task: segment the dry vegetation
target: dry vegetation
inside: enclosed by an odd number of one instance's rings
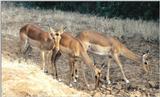
[[[13,33],[16,37],[19,31],[19,28],[23,25],[27,23],[37,23],[45,27],[45,26],[49,24],[54,26],[52,27],[57,27],[61,25],[67,26],[68,31],[72,32],[74,35],[82,30],[87,29],[91,29],[99,32],[116,36],[120,38],[123,36],[128,37],[126,36],[131,37],[135,34],[140,34],[146,40],[156,40],[158,41],[159,24],[158,22],[156,23],[151,21],[149,22],[141,20],[136,20],[138,21],[128,19],[124,20],[118,19],[109,19],[101,17],[98,17],[90,15],[83,15],[78,13],[66,12],[59,11],[55,10],[40,10],[32,9],[30,10],[23,7],[19,8],[17,8],[12,5],[10,5],[2,4],[2,32],[9,33]]]
[[[27,62],[20,60],[18,55],[19,51],[18,38],[19,29],[24,25],[28,23],[34,23],[40,26],[47,31],[48,31],[47,25],[49,24],[56,28],[62,25],[67,26],[67,31],[71,32],[73,36],[74,36],[81,31],[88,29],[109,35],[117,36],[126,46],[136,53],[140,55],[146,50],[149,49],[152,57],[151,61],[152,71],[150,75],[143,75],[142,68],[129,60],[122,59],[124,64],[124,69],[129,79],[133,84],[129,87],[135,91],[124,89],[124,82],[120,79],[121,75],[120,71],[117,65],[113,64],[111,68],[111,80],[117,83],[111,87],[106,86],[114,92],[108,94],[108,91],[104,88],[95,92],[88,91],[86,90],[82,81],[84,79],[79,80],[80,86],[75,87],[80,90],[82,89],[95,96],[110,95],[110,94],[123,97],[127,95],[128,96],[134,97],[135,95],[140,97],[145,95],[158,97],[160,95],[158,91],[159,87],[159,48],[158,42],[159,40],[159,22],[137,20],[137,21],[128,19],[124,20],[118,19],[110,19],[106,18],[80,14],[79,13],[65,12],[54,10],[48,10],[28,9],[21,7],[18,8],[11,4],[2,3],[2,20],[1,24],[2,36],[2,70],[3,74],[2,78],[3,90],[3,96],[8,97],[11,95],[14,97],[30,96],[37,97],[43,97],[44,95],[48,97],[57,95],[61,94],[61,96],[89,96],[89,95],[67,87],[63,83],[59,83],[50,76],[44,74],[40,71],[38,66],[36,65],[40,63],[39,53],[37,51],[33,51],[33,53]],[[63,55],[58,62],[58,72],[64,83],[68,85],[68,80],[67,75],[69,70],[66,59]],[[96,59],[97,63],[102,63],[102,61],[106,60],[104,57],[93,55]],[[104,74],[106,69],[104,68]],[[119,90],[115,89],[119,87]]]
[[[2,67],[3,67],[2,72],[3,73],[2,80],[3,88],[2,86],[3,92],[3,97],[54,97],[52,96],[61,97],[68,96],[80,97],[82,96],[87,97],[90,95],[85,93],[77,91],[77,90],[70,88],[62,83],[61,83],[54,79],[50,76],[46,76],[40,69],[37,65],[32,62],[29,63],[30,65],[24,62],[20,62],[17,60],[12,60],[11,62],[9,56],[6,60],[6,58],[2,58],[3,62]]]

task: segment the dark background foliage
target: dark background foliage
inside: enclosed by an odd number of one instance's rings
[[[152,1],[148,2],[147,1],[145,2],[108,2],[104,1],[84,2],[80,1],[74,2],[69,1],[53,2],[50,1],[46,2],[47,1],[36,2],[31,1],[29,2],[15,2],[13,3],[17,5],[15,6],[23,6],[29,8],[47,9],[57,9],[65,11],[78,12],[85,14],[91,14],[99,16],[107,17],[111,18],[114,17],[118,17],[123,19],[127,18],[134,19],[153,20],[158,20],[159,18],[159,2]]]

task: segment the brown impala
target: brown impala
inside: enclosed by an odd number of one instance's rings
[[[100,70],[97,68],[95,66],[93,62],[90,58],[87,53],[83,47],[83,46],[79,40],[71,35],[69,34],[71,33],[64,32],[61,36],[60,44],[60,48],[59,50],[61,51],[59,51],[55,49],[53,50],[52,57],[52,62],[54,65],[56,72],[56,78],[58,79],[57,71],[56,67],[56,63],[55,63],[57,59],[61,56],[61,54],[65,53],[66,54],[69,56],[69,60],[70,72],[71,73],[70,78],[70,82],[72,79],[73,77],[73,79],[76,83],[76,78],[77,70],[74,69],[77,67],[76,62],[80,59],[78,58],[82,59],[85,64],[89,65],[92,70],[94,70],[94,71],[97,77],[98,73],[99,75]],[[83,71],[83,75],[85,79],[85,82],[88,86],[88,83],[86,79],[84,74],[84,70],[81,71]],[[93,77],[93,72],[92,74],[92,79]]]
[[[140,56],[134,53],[123,45],[122,43],[115,38],[110,36],[106,36],[106,37],[103,35],[99,33],[89,31],[85,31],[80,33],[79,32],[79,36],[78,34],[77,37],[82,43],[86,51],[87,51],[100,55],[109,55],[108,65],[107,76],[106,76],[108,84],[110,84],[111,83],[109,77],[109,71],[111,58],[113,58],[119,66],[122,73],[124,79],[126,83],[129,83],[129,80],[127,79],[123,70],[122,64],[119,58],[120,55],[122,55],[140,64],[143,64],[143,67],[146,72],[148,72],[149,67],[148,69],[147,65],[148,67],[146,60],[145,61],[147,54],[145,54],[142,56]]]
[[[40,50],[42,59],[41,70],[42,68],[45,72],[45,63],[46,59],[49,59],[44,57],[46,56],[47,57],[49,52],[55,47],[58,49],[59,49],[59,42],[61,38],[61,34],[63,33],[62,29],[58,31],[56,31],[50,27],[48,28],[50,28],[50,32],[46,32],[42,30],[41,29],[41,28],[35,25],[31,24],[28,24],[24,26],[20,29],[20,34],[19,32],[20,38],[20,51],[23,53],[25,53],[27,49],[26,48],[30,47],[35,48]]]

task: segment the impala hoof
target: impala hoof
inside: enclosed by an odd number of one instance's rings
[[[44,73],[48,73],[48,71],[46,70],[44,70]]]
[[[111,83],[111,81],[109,80],[107,82],[109,86]]]
[[[88,89],[90,86],[88,83],[87,85]]]
[[[131,82],[129,80],[125,80],[125,81],[127,84]]]
[[[57,80],[60,82],[63,80],[59,79]]]
[[[70,83],[69,86],[70,87],[74,86]]]
[[[102,85],[102,88],[106,88],[106,86],[104,85]]]
[[[73,82],[76,83],[77,81],[75,78]]]
[[[74,76],[77,78],[80,76],[76,75]]]

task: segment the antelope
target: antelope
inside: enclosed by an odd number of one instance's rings
[[[45,63],[46,59],[49,59],[44,56],[48,57],[48,54],[53,50],[51,49],[55,48],[59,49],[59,42],[61,38],[61,34],[63,33],[62,29],[58,31],[56,31],[51,27],[49,27],[50,31],[51,32],[46,32],[42,30],[39,26],[31,24],[27,24],[21,28],[19,33],[20,39],[20,52],[24,54],[25,54],[29,47],[32,48],[40,50],[42,63],[40,66],[43,71],[46,72],[47,72],[45,66],[46,66]]]
[[[80,58],[87,66],[88,64],[93,71],[94,69],[94,74],[97,75],[98,75],[100,71],[98,70],[100,69],[96,68],[93,62],[83,47],[83,46],[79,40],[71,35],[71,34],[67,32],[63,32],[65,33],[61,34],[60,46],[59,50],[55,49],[53,51],[52,55],[51,60],[55,68],[55,70],[56,78],[58,79],[57,69],[56,64],[56,60],[59,59],[60,56],[65,53],[65,54],[69,55],[68,56],[70,71],[70,78],[69,76],[70,82],[69,80],[70,86],[72,86],[71,81],[72,80],[74,80],[75,83],[76,81],[77,76],[78,78],[77,74],[77,70],[74,69],[77,67],[76,61],[77,62]],[[82,69],[83,73],[83,77],[84,75],[85,82],[89,88],[89,85],[85,77],[84,71]],[[93,77],[93,72],[92,74],[92,79]]]
[[[86,51],[99,55],[108,55],[108,65],[107,74],[106,79],[107,77],[107,83],[110,84],[111,82],[109,76],[109,72],[111,61],[111,59],[114,59],[115,61],[119,66],[124,79],[126,83],[129,83],[129,81],[126,77],[123,69],[122,64],[119,58],[120,55],[124,56],[140,64],[143,64],[143,67],[146,72],[148,72],[147,67],[146,69],[147,63],[146,61],[145,63],[145,60],[147,56],[145,53],[143,56],[140,56],[134,53],[126,47],[118,40],[114,37],[109,36],[105,36],[99,33],[90,31],[84,31],[80,33],[78,33],[80,34],[75,37],[77,38],[81,41]],[[144,57],[145,55],[145,59]]]

